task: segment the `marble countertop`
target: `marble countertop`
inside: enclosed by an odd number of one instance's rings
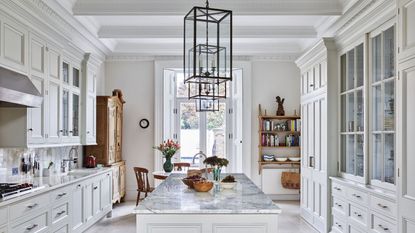
[[[34,189],[30,192],[25,193],[19,196],[4,200],[0,200],[0,207],[37,195],[47,192],[75,183],[79,182],[103,173],[108,172],[112,168],[101,168],[89,169],[83,168],[74,170],[68,173],[58,174],[52,174],[48,177],[32,177],[34,176],[26,177],[19,176],[3,177],[0,178],[0,183],[28,183],[33,184]]]
[[[134,212],[137,214],[189,214],[193,213],[202,214],[277,214],[281,213],[281,209],[267,196],[244,174],[232,174],[238,182],[234,189],[222,189],[216,192],[215,187],[210,191],[205,193],[200,193],[188,188],[181,180],[186,175],[173,173],[163,182],[145,199],[139,203]],[[222,174],[223,178],[226,174]]]

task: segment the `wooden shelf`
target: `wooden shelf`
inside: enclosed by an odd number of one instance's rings
[[[301,161],[286,161],[282,162],[276,161],[259,161],[260,164],[265,165],[274,165],[272,164],[279,165],[287,164],[300,165],[301,163]]]
[[[301,119],[301,117],[299,116],[278,116],[266,115],[268,116],[264,115],[260,115],[259,118],[262,119],[266,119],[283,120],[290,120]]]
[[[259,161],[259,174],[261,174],[263,169],[264,169],[264,166],[273,165],[290,165],[291,167],[284,166],[278,167],[274,167],[272,168],[278,169],[282,169],[293,168],[300,169],[301,167],[301,161],[287,161],[283,162],[273,161],[269,162],[263,161]]]
[[[263,130],[258,132],[263,133],[270,134],[285,133],[301,133],[301,131],[265,131]]]
[[[286,149],[290,148],[294,149],[298,149],[301,147],[299,146],[261,146],[260,144],[259,148],[277,148]]]

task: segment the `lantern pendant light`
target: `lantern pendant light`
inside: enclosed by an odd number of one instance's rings
[[[183,56],[184,68],[184,81],[188,86],[189,91],[188,95],[189,99],[194,99],[196,102],[196,111],[219,111],[219,100],[226,98],[227,81],[232,81],[232,11],[213,8],[210,8],[208,0],[205,7],[193,7],[184,18],[184,52]]]

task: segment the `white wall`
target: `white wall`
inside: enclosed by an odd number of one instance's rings
[[[126,188],[127,190],[127,199],[131,200],[135,200],[137,186],[133,170],[133,166],[145,167],[152,171],[154,166],[154,153],[152,147],[154,143],[154,61],[106,61],[105,68],[106,79],[105,83],[106,95],[111,95],[113,89],[118,88],[122,90],[126,102],[124,105],[123,131],[122,154],[124,160],[126,160],[127,172]],[[147,118],[150,122],[150,126],[146,129],[140,128],[138,124],[141,118]],[[152,177],[150,174],[150,179],[152,184]]]
[[[268,115],[275,115],[276,113],[277,105],[275,101],[275,97],[278,96],[285,98],[284,107],[286,115],[293,115],[295,109],[299,115],[300,101],[300,71],[297,67],[294,62],[262,61],[253,61],[252,66],[252,98],[251,125],[252,137],[251,141],[252,145],[251,168],[251,177],[257,185],[261,185],[261,178],[258,172],[258,145],[259,141],[258,132],[259,128],[258,123],[258,105],[261,104],[263,112],[266,108]],[[276,179],[268,179],[268,182],[278,182],[279,177],[273,177]],[[276,176],[276,172],[269,173],[265,171],[265,174]],[[266,186],[269,185],[265,183],[262,185]]]

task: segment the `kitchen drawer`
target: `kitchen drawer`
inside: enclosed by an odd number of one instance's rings
[[[56,224],[67,218],[68,218],[68,214],[69,204],[70,203],[66,202],[62,204],[54,208],[53,207],[52,214],[52,224]]]
[[[368,224],[368,211],[364,209],[358,207],[353,204],[350,204],[350,211],[349,218],[354,222],[361,225],[361,227],[367,228]]]
[[[51,195],[51,200],[54,202],[59,202],[64,200],[68,200],[69,198],[69,196],[71,188],[70,186],[68,187],[61,188],[57,190],[52,192]]]
[[[42,233],[47,231],[48,229],[48,212],[44,212],[40,214],[39,214],[32,218],[28,220],[21,223],[17,222],[12,225],[11,232],[16,233]]]
[[[0,227],[0,233],[7,233],[7,226],[2,226],[4,227]]]
[[[346,187],[338,183],[332,182],[332,195],[338,196],[341,197],[346,197]]]
[[[373,232],[380,233],[397,233],[397,223],[394,221],[385,217],[381,217],[378,215],[374,213],[372,213],[372,221],[371,228]]]
[[[5,207],[0,208],[0,226],[7,223],[8,215],[8,208],[7,206]]]
[[[345,219],[343,219],[339,216],[333,215],[333,229],[335,229],[339,232],[343,233],[347,233],[347,228]]]
[[[27,214],[35,213],[39,211],[38,210],[43,208],[49,205],[49,196],[48,194],[45,194],[41,195],[35,196],[18,203],[10,205],[9,210],[10,208],[10,220],[12,221]]]
[[[63,226],[62,226],[57,229],[52,232],[54,233],[68,233],[69,231],[69,225],[67,224]]]
[[[334,210],[345,216],[347,216],[347,205],[346,201],[337,197],[333,196],[333,201],[332,206],[333,210]]]
[[[347,196],[348,200],[352,201],[356,203],[361,204],[365,206],[367,206],[368,202],[368,194],[362,191],[356,189],[350,188],[347,191]]]
[[[392,218],[397,218],[397,204],[393,202],[380,198],[376,196],[371,196],[371,200],[370,205],[371,209]]]
[[[364,230],[360,230],[362,229],[355,227],[357,226],[349,225],[349,233],[365,233],[368,231]]]

